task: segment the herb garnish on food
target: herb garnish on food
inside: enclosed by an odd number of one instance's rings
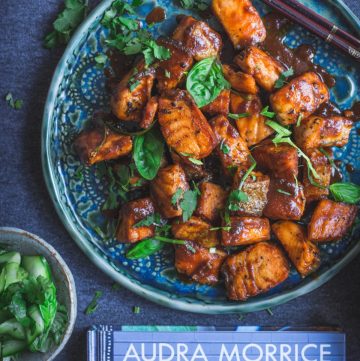
[[[274,87],[276,89],[283,87],[286,82],[287,82],[287,78],[295,74],[293,68],[289,68],[289,69],[280,74],[279,78],[276,81]]]

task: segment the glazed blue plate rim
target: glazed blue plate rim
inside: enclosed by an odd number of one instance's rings
[[[53,165],[50,155],[50,124],[54,110],[55,99],[66,67],[67,60],[73,52],[79,42],[97,18],[109,7],[113,0],[104,0],[96,7],[79,27],[71,39],[55,70],[49,90],[45,105],[42,126],[42,136],[41,153],[43,173],[50,196],[57,212],[66,229],[77,244],[92,262],[115,281],[133,292],[154,302],[171,308],[190,312],[212,314],[239,313],[247,313],[261,310],[281,304],[308,293],[321,286],[334,276],[360,253],[360,242],[356,242],[343,257],[328,269],[323,270],[315,279],[307,278],[300,284],[290,290],[259,299],[251,299],[243,303],[224,302],[224,304],[211,304],[197,299],[192,302],[190,298],[174,295],[151,286],[142,284],[137,281],[118,272],[103,258],[95,251],[88,239],[81,234],[71,220],[67,210],[61,200],[61,196],[55,180]],[[327,0],[327,2],[338,9],[356,32],[360,35],[360,21],[342,0]]]

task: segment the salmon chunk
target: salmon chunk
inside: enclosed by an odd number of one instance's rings
[[[265,241],[270,239],[270,224],[268,218],[252,217],[230,217],[230,223],[225,226],[221,231],[222,235],[221,241],[223,246],[239,246],[253,244],[261,241]],[[231,227],[229,229],[225,227]]]
[[[219,282],[220,274],[220,269],[227,255],[226,252],[219,248],[206,248],[194,242],[188,242],[184,245],[175,245],[175,267],[180,274],[184,274],[194,281],[203,284],[213,285]]]
[[[306,230],[300,225],[291,221],[278,221],[272,225],[272,229],[284,248],[290,259],[300,274],[304,277],[316,270],[320,264],[320,252],[316,245],[307,239]]]
[[[334,146],[341,147],[348,143],[350,133],[353,123],[350,119],[340,116],[327,117],[311,116],[309,118],[302,120],[300,126],[294,128],[294,137],[297,145],[304,150],[309,149],[323,147],[330,147]]]
[[[240,71],[236,71],[232,66],[225,64],[221,67],[223,68],[224,77],[230,82],[232,88],[239,92],[243,93],[252,94],[257,94],[259,90],[256,84],[255,78],[251,75],[244,73]]]
[[[276,82],[285,69],[282,65],[264,51],[254,46],[250,46],[241,53],[237,55],[234,59],[234,63],[240,67],[242,71],[254,77],[258,85],[264,89],[269,92],[273,91]]]
[[[250,0],[212,0],[212,8],[213,12],[223,26],[233,44],[236,49],[243,48],[264,41],[266,37],[266,29],[257,11]]]
[[[150,198],[144,198],[129,202],[124,205],[120,211],[119,217],[119,221],[116,232],[116,237],[119,242],[126,243],[134,243],[146,238],[153,236],[155,231],[155,226],[137,226],[135,225],[149,216],[155,213],[154,204]]]
[[[225,89],[220,92],[219,96],[212,101],[212,102],[201,108],[202,112],[209,116],[223,115],[227,116],[229,112],[230,100],[230,90],[226,89]]]
[[[150,186],[150,190],[151,196],[157,206],[157,208],[162,215],[166,218],[171,218],[178,217],[182,215],[182,210],[179,204],[179,201],[173,202],[172,198],[179,188],[180,189],[185,192],[190,188],[186,180],[185,172],[180,165],[176,164],[177,165],[171,165],[160,169],[156,177],[151,181]]]
[[[279,122],[285,125],[294,124],[300,119],[305,119],[315,112],[321,105],[329,100],[329,93],[328,89],[317,74],[313,72],[307,72],[298,77],[294,78],[283,87],[270,96],[270,102]]]
[[[357,206],[339,202],[335,202],[328,199],[324,199],[320,201],[315,209],[308,226],[308,236],[311,241],[316,242],[327,242],[336,241],[344,237],[351,227],[357,215]]]
[[[220,53],[222,46],[222,40],[220,34],[210,28],[208,24],[202,21],[197,20],[190,16],[183,16],[179,24],[173,34],[173,39],[180,41],[193,57],[197,61],[199,61],[211,57],[217,57]]]
[[[217,139],[206,119],[187,92],[182,90],[175,90],[167,92],[160,97],[158,115],[162,133],[169,147],[174,149],[179,154],[184,153],[190,155],[194,158],[199,159],[203,158],[209,155],[217,145]]]
[[[289,266],[285,256],[279,247],[274,244],[266,242],[261,242],[247,248],[239,253],[229,256],[223,264],[222,271],[224,275],[228,298],[232,300],[244,301],[251,297],[264,293],[286,280],[289,275]]]

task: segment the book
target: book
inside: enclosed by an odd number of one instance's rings
[[[226,327],[172,326],[124,326],[118,327],[102,325],[94,326],[88,331],[87,338],[88,361],[346,361],[345,350],[345,334],[339,330],[331,328],[292,328],[288,327],[278,328],[266,328],[241,326],[232,328]]]

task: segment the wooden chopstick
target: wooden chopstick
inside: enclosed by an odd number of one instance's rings
[[[283,0],[283,2],[292,7],[295,8],[305,16],[315,21],[319,24],[325,28],[330,31],[331,34],[337,35],[345,40],[351,44],[355,48],[359,49],[360,45],[360,39],[359,39],[342,29],[337,27],[334,23],[330,22],[330,21],[306,6],[296,0]]]
[[[296,9],[284,3],[283,0],[263,0],[267,5],[281,13],[295,22],[303,26],[312,32],[320,37],[327,42],[332,44],[338,48],[354,58],[355,60],[360,61],[360,51],[356,48],[350,43],[346,40],[338,35],[333,34],[331,31],[300,12]]]

